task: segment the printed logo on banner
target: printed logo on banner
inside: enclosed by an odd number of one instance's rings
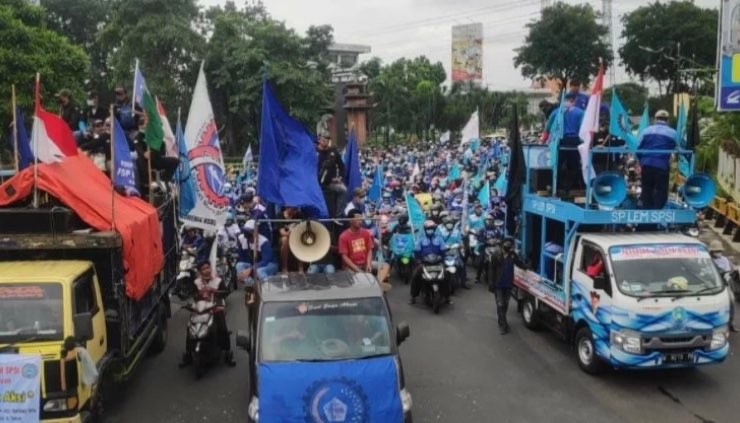
[[[41,358],[37,356],[23,356],[15,354],[0,354],[0,422],[29,423],[38,423],[40,414],[39,406],[40,376],[39,370],[41,363]]]
[[[189,151],[188,155],[192,167],[191,171],[195,173],[195,180],[208,208],[217,213],[225,211],[229,204],[229,200],[223,195],[223,191],[225,180],[224,170],[220,161],[220,151],[218,145],[218,134],[214,119],[209,119],[204,127],[200,130],[196,147]]]
[[[359,423],[369,421],[370,417],[369,401],[362,387],[352,380],[345,378],[337,378],[339,379],[321,380],[309,387],[303,399],[305,413],[307,421],[315,423]]]

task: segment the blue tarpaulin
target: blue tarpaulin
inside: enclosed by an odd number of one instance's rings
[[[338,422],[399,423],[403,422],[403,414],[396,365],[393,357],[382,357],[372,359],[345,361],[308,363],[291,362],[287,363],[264,363],[259,366],[259,415],[261,423],[303,423],[308,422],[323,423]]]
[[[360,161],[359,150],[354,129],[352,129],[349,136],[349,139],[344,158],[344,162],[346,171],[345,179],[347,182],[348,196],[350,200],[353,196],[354,190],[358,188],[362,187],[362,175],[360,167]]]

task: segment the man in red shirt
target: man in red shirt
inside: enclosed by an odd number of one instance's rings
[[[350,223],[350,227],[339,235],[338,246],[339,255],[341,255],[344,268],[356,272],[365,272],[370,273],[374,270],[377,271],[377,277],[385,291],[391,287],[386,282],[388,277],[390,268],[387,263],[373,262],[372,257],[374,245],[374,241],[370,231],[363,228],[362,213],[356,209],[348,211],[347,216],[352,219]]]

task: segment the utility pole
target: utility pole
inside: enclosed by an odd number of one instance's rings
[[[602,7],[603,23],[608,29],[607,41],[613,57],[616,57],[614,30],[612,7],[612,0],[602,0]],[[615,67],[616,60],[614,59],[612,64],[609,68],[609,76],[612,87],[616,82],[616,65]]]

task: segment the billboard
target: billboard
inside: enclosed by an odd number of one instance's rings
[[[717,82],[716,103],[719,111],[740,111],[740,0],[724,0],[721,4],[719,28],[718,61],[719,74]]]
[[[483,23],[475,23],[473,24],[461,25],[452,27],[452,82],[472,82],[482,81],[483,77]]]

